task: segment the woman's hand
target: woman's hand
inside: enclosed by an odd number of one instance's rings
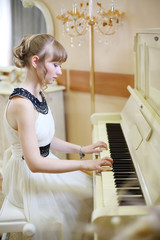
[[[105,157],[101,159],[87,160],[83,160],[82,163],[82,170],[90,171],[97,170],[98,172],[105,171],[106,171],[105,166],[109,166],[112,167],[113,161],[114,160],[108,157]]]
[[[81,149],[83,154],[88,154],[99,153],[103,151],[104,149],[107,150],[108,148],[107,149],[107,145],[106,143],[102,141],[99,141],[95,143],[87,146],[83,146]]]

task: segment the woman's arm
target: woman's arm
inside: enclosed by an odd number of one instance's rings
[[[95,170],[104,171],[103,165],[107,165],[112,166],[112,159],[108,158],[93,160],[69,160],[71,161],[66,160],[62,160],[46,157],[41,157],[38,144],[35,129],[35,122],[37,118],[37,113],[33,107],[32,103],[25,99],[19,98],[16,101],[14,98],[14,103],[12,107],[12,114],[10,117],[14,118],[17,125],[17,127],[23,152],[24,158],[28,166],[32,172],[60,173],[78,170],[85,170],[90,171]],[[79,152],[78,145],[73,145],[66,142],[64,148],[69,148],[75,151]],[[57,146],[62,145],[63,141],[57,140]],[[58,142],[61,143],[62,144],[58,144]]]
[[[51,143],[51,150],[66,153],[80,153],[80,148],[83,154],[88,154],[99,153],[103,151],[103,149],[107,149],[107,144],[102,141],[99,141],[93,144],[86,146],[81,147],[82,146],[71,143],[67,142],[56,137],[54,137]]]
[[[50,147],[52,151],[56,151],[66,153],[79,153],[80,147],[79,145],[73,144],[60,139],[56,137],[53,137],[53,139],[51,143],[51,146]]]

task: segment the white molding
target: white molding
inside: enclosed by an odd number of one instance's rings
[[[48,8],[43,2],[36,0],[21,0],[23,4],[23,6],[27,8],[31,8],[31,7],[35,6],[40,9],[40,10],[44,16],[46,22],[47,32],[49,34],[54,35],[54,26],[52,17],[50,12]]]
[[[23,4],[24,7],[26,8],[30,8],[34,6],[35,4],[34,5],[34,0],[21,0]]]

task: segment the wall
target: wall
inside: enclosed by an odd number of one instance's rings
[[[134,38],[136,31],[146,28],[156,28],[160,27],[160,0],[119,0],[119,8],[120,12],[124,11],[126,14],[126,18],[123,24],[115,35],[107,38],[108,44],[99,44],[97,35],[95,35],[95,71],[101,72],[135,74],[134,50],[133,52],[134,44]],[[84,145],[91,142],[90,108],[90,95],[87,93],[75,92],[67,90],[65,91],[66,119],[67,136],[69,141]],[[55,28],[55,37],[66,47],[68,54],[68,61],[62,66],[68,70],[72,69],[79,70],[90,70],[89,57],[89,39],[87,35],[82,47],[71,47],[69,38],[65,37],[62,32],[62,23],[55,17],[60,14],[62,6],[71,11],[73,0],[62,0],[58,1],[54,0],[46,0],[44,1],[51,11],[53,17]],[[127,98],[112,96],[100,95],[96,95],[96,112],[116,112],[121,111],[127,99]],[[101,0],[105,5],[109,4],[109,0]],[[72,158],[75,156],[69,156]]]

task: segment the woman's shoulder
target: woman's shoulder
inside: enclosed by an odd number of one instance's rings
[[[31,93],[26,90],[22,88],[15,88],[9,97],[10,103],[11,106],[16,107],[14,108],[18,111],[27,111],[25,110],[32,108],[33,110],[33,104],[30,100],[30,95],[32,95]]]
[[[23,123],[24,125],[26,121],[27,122],[32,121],[34,125],[34,123],[36,119],[36,114],[34,109],[33,106],[30,101],[24,98],[17,96],[15,96],[9,103],[6,110],[6,114],[7,120],[11,127],[15,129],[16,131],[18,128],[18,122],[22,124]]]
[[[7,112],[12,112],[10,113],[18,117],[20,115],[25,115],[25,116],[30,113],[35,112],[32,104],[28,99],[18,96],[14,96],[10,102],[9,103],[7,110]]]

